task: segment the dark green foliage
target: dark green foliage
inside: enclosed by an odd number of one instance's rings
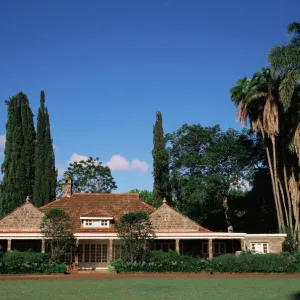
[[[233,224],[235,224],[235,232],[260,233],[276,233],[278,229],[272,186],[271,180],[268,168],[263,168],[261,167],[256,170],[252,184],[252,188],[249,192],[241,193],[231,193],[229,199],[230,206],[232,209]]]
[[[148,214],[144,212],[137,212],[133,213],[128,213],[122,216],[116,224],[115,226],[119,240],[117,241],[120,251],[121,256],[124,261],[137,262],[145,261],[146,257],[149,252],[150,244],[155,237],[154,230],[152,225]]]
[[[78,162],[77,161],[70,163],[68,168],[66,172],[64,173],[64,177],[69,175],[72,180],[72,188],[73,192],[78,193],[82,192],[89,193],[109,193],[117,188],[116,184],[109,168],[103,166],[98,157],[94,158],[90,157],[86,160],[82,160]],[[59,193],[61,190],[61,180],[58,185]]]
[[[244,252],[239,256],[235,256],[234,254],[227,254],[216,257],[211,260],[196,258],[180,255],[173,251],[166,252],[158,251],[154,251],[147,257],[147,261],[142,263],[130,262],[126,262],[121,260],[117,260],[111,263],[117,273],[140,272],[191,272],[195,273],[202,272],[208,272],[212,273],[216,272],[227,273],[281,273],[291,273],[300,271],[300,251],[292,255],[288,253],[278,254],[255,254]]]
[[[111,263],[117,273],[140,272],[191,272],[195,273],[205,271],[208,267],[209,261],[204,259],[192,258],[193,257],[183,256],[178,254],[174,251],[165,252],[159,251],[154,251],[150,253],[150,254],[146,263],[138,263],[126,262],[121,260],[117,260]]]
[[[35,179],[33,193],[33,198],[34,202],[38,207],[48,203],[52,201],[56,198],[56,188],[57,184],[56,179],[57,176],[55,166],[55,159],[52,141],[51,136],[49,116],[48,111],[45,105],[45,95],[44,91],[41,91],[40,102],[40,106],[38,111],[37,124],[36,144],[35,151]]]
[[[272,254],[252,254],[246,253],[239,256],[235,256],[234,254],[228,254],[224,255],[214,258],[211,262],[211,269],[215,272],[245,273],[256,272],[265,273],[269,273],[273,272],[278,273],[288,273],[295,272],[297,268],[293,256],[288,255]]]
[[[32,196],[33,192],[32,188],[34,183],[34,160],[35,138],[35,133],[33,121],[33,115],[29,105],[28,97],[21,92],[7,101],[6,102],[8,110],[8,119],[6,125],[6,142],[4,154],[5,154],[4,161],[1,167],[1,172],[4,174],[1,186],[0,205],[0,215],[6,215],[21,204],[24,203],[27,196]]]
[[[6,252],[3,257],[3,262],[2,273],[9,274],[31,274],[36,273],[34,274],[51,273],[63,273],[67,270],[65,265],[58,265],[52,262],[47,254],[35,252],[23,252],[15,251],[13,252]],[[0,271],[1,273],[1,266]]]
[[[76,241],[74,236],[71,231],[71,227],[69,215],[63,210],[54,208],[46,212],[42,220],[40,228],[41,228],[41,232],[45,237],[50,248],[51,258],[55,263],[59,263],[61,258],[65,253],[76,252]]]
[[[170,204],[172,200],[170,183],[169,176],[169,157],[168,152],[166,148],[166,141],[164,135],[162,120],[162,116],[159,110],[156,114],[156,121],[153,130],[153,148],[152,152],[153,160],[153,172],[154,184],[153,188],[154,200],[157,204],[159,206],[162,202],[165,197]]]
[[[182,212],[205,227],[215,231],[226,231],[231,224],[234,228],[238,225],[234,222],[236,212],[230,202],[232,191],[238,190],[243,190],[242,182],[245,181],[251,182],[253,178],[258,165],[262,163],[263,158],[259,141],[246,131],[242,133],[232,129],[223,133],[218,125],[211,127],[203,127],[199,124],[193,125],[184,124],[180,129],[168,135],[171,168],[171,179],[174,197],[177,208]]]
[[[161,206],[160,205],[160,203],[158,203],[154,200],[154,196],[152,191],[145,190],[133,189],[128,192],[130,193],[138,193],[141,200],[152,206],[157,207]]]
[[[55,264],[47,270],[47,273],[65,273],[67,270],[67,268],[65,264]]]

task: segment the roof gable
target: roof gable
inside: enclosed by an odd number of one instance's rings
[[[154,227],[155,231],[159,232],[210,232],[209,230],[201,226],[187,217],[183,215],[179,212],[165,203],[164,202],[161,206],[150,215],[150,219]]]
[[[15,230],[29,231],[33,231],[40,230],[40,224],[44,215],[41,211],[28,201],[27,200],[24,204],[17,208],[4,218],[0,220],[0,231]]]

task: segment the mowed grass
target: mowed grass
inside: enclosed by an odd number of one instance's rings
[[[127,278],[129,279],[69,280],[22,280],[0,281],[0,300],[22,300],[26,299],[35,300],[58,300],[62,299],[67,300],[77,299],[102,300],[142,300],[155,299],[159,300],[172,299],[182,299],[190,300],[197,299],[216,300],[220,299],[224,300],[229,299],[241,300],[239,299],[252,300],[286,299],[295,300],[300,299],[300,279],[294,278]]]

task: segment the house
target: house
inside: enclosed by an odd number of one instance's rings
[[[229,232],[213,232],[201,226],[180,213],[165,202],[157,209],[140,200],[139,195],[127,193],[121,194],[104,194],[72,193],[72,183],[70,179],[65,178],[62,185],[62,197],[38,209],[27,199],[25,203],[16,209],[0,221],[0,244],[4,251],[22,250],[45,251],[45,241],[40,231],[40,224],[45,212],[53,208],[62,209],[68,213],[70,217],[72,229],[79,247],[78,256],[70,254],[67,258],[69,262],[75,262],[81,269],[90,268],[96,269],[107,268],[109,262],[117,257],[116,245],[117,235],[113,225],[123,215],[129,212],[146,211],[149,215],[155,230],[156,238],[152,248],[164,251],[173,250],[183,254],[210,258],[227,253],[235,253],[239,251],[248,249],[263,253],[279,253],[282,249],[282,245],[286,236],[285,234],[252,234]]]

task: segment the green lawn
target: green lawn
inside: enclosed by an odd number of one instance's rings
[[[295,300],[300,299],[300,279],[294,278],[210,278],[138,278],[130,278],[126,279],[86,280],[29,280],[7,281],[0,281],[0,300],[17,300],[21,299],[40,300],[58,300],[62,299],[67,300],[78,299],[99,300],[140,300],[155,299],[159,300],[172,299],[185,299],[190,300],[197,299],[216,300],[220,299],[224,300],[231,299],[238,300],[242,299],[249,300],[256,300],[260,299],[265,300],[273,299],[280,300],[286,299]]]

